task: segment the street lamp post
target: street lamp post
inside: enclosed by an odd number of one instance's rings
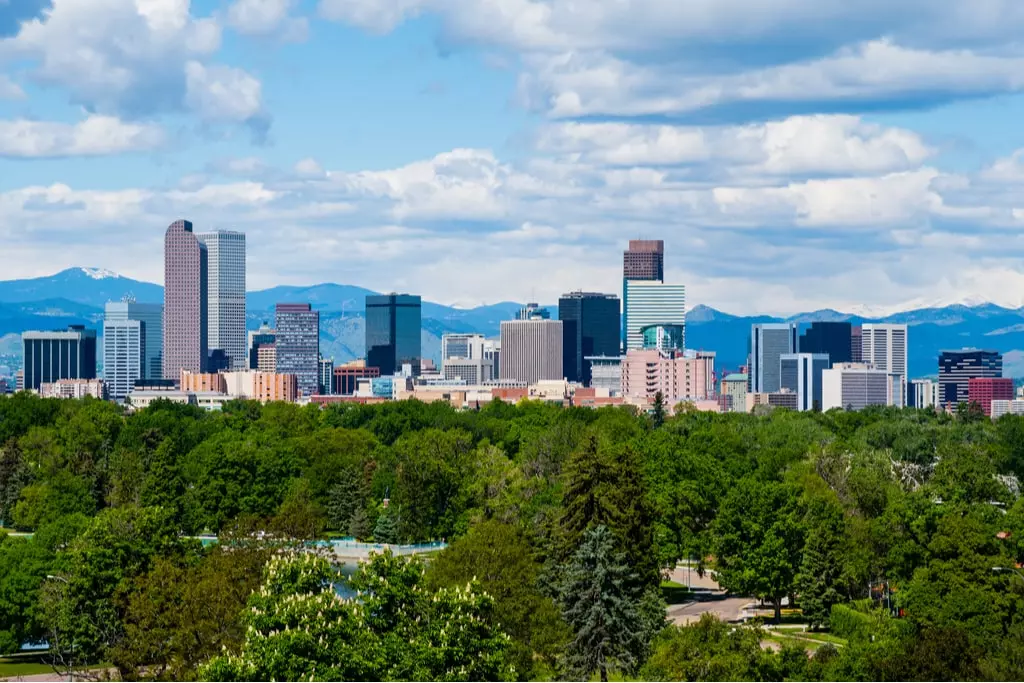
[[[74,682],[74,640],[72,637],[71,646],[71,661],[67,673],[69,681]],[[45,576],[49,580],[54,580],[62,582],[67,586],[70,586],[70,582],[65,577],[57,575],[48,575]],[[60,602],[63,603],[64,597],[63,595]],[[55,658],[54,662],[56,662]]]
[[[997,566],[992,568],[992,572],[1011,572],[1015,574],[1024,581],[1024,574],[1018,569],[1010,567],[1003,567]]]

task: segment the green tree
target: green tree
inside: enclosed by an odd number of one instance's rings
[[[655,395],[652,410],[652,423],[655,429],[661,428],[665,421],[666,416],[665,401],[662,392],[658,391]]]
[[[378,517],[373,533],[374,541],[378,543],[393,544],[399,542],[399,515],[390,506],[384,509]]]
[[[781,599],[793,592],[797,571],[800,566],[803,534],[796,497],[791,486],[774,482],[745,479],[737,483],[724,500],[713,527],[715,538],[716,574],[720,584],[731,592],[770,600],[774,606],[776,620],[781,620]]]
[[[665,629],[655,641],[652,654],[640,672],[640,680],[677,681],[728,681],[763,680],[757,675],[765,665],[765,660],[774,656],[760,648],[761,634],[758,629],[750,627],[736,627],[721,621],[712,615],[705,612],[697,623],[682,627],[674,626]]]
[[[292,481],[287,494],[271,524],[274,529],[285,536],[296,539],[313,539],[319,536],[326,525],[326,519],[323,511],[313,499],[311,494],[309,481],[304,478],[299,478]]]
[[[540,567],[533,557],[534,553],[523,532],[514,526],[491,520],[474,525],[465,537],[459,538],[429,562],[427,574],[428,584],[436,588],[463,586],[478,579],[482,589],[494,598],[494,618],[512,638],[512,651],[518,676],[526,678],[548,678],[569,637],[568,629],[553,601],[541,593],[538,586]]]
[[[345,469],[338,482],[328,492],[327,515],[331,528],[341,530],[347,530],[356,510],[365,504],[366,495],[358,474],[354,469]]]
[[[40,590],[55,559],[48,550],[33,539],[10,537],[3,533],[0,537],[0,654],[9,654],[17,651],[24,643],[41,641],[45,636],[45,628],[41,621],[38,606]]]
[[[821,628],[828,629],[832,606],[843,601],[841,590],[844,584],[843,565],[843,552],[844,534],[842,509],[828,501],[818,498],[812,500],[807,515],[807,532],[797,584],[801,609],[812,629]]]
[[[353,514],[348,527],[348,534],[358,540],[367,540],[371,535],[373,530],[368,513],[365,506],[359,505]]]
[[[623,554],[615,552],[615,543],[607,527],[599,526],[586,531],[582,543],[574,556],[559,590],[559,600],[564,618],[574,633],[565,653],[565,665],[569,671],[585,680],[597,671],[601,681],[608,681],[609,670],[632,671],[638,662],[637,653],[645,647],[641,641],[644,625],[631,583],[636,580],[627,567]]]

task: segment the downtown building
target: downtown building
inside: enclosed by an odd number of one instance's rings
[[[836,363],[830,368],[822,371],[822,400],[821,411],[827,411],[835,408],[851,411],[858,411],[870,406],[888,406],[899,405],[901,400],[900,387],[901,376],[875,367],[868,363]]]
[[[413,377],[421,373],[421,296],[393,293],[385,295],[367,295],[365,303],[365,344],[367,366],[378,367],[383,377],[402,371],[404,365],[410,365]]]
[[[231,369],[245,369],[248,365],[246,338],[246,240],[245,233],[221,230],[197,234],[196,239],[206,248],[207,278],[207,347],[210,351],[218,349],[224,352],[227,367]]]
[[[479,334],[445,333],[442,337],[442,365],[440,374],[445,381],[460,381],[468,385],[480,385],[495,380],[494,344]]]
[[[877,369],[899,377],[898,397],[893,405],[901,407],[906,406],[908,349],[908,328],[906,324],[865,323],[861,327],[861,362],[871,364]]]
[[[992,405],[995,400],[1010,401],[1014,399],[1014,382],[1012,378],[996,377],[979,377],[968,379],[968,403],[977,404],[988,418],[992,416]]]
[[[501,358],[500,367],[500,379],[518,381],[529,385],[544,380],[564,380],[563,363],[563,322],[546,319],[536,318],[527,320],[502,321],[500,327]]]
[[[940,404],[939,388],[940,384],[929,379],[916,379],[908,382],[907,393],[907,406],[918,409],[936,409]]]
[[[274,345],[277,374],[295,375],[298,394],[304,396],[317,395],[319,387],[319,312],[312,309],[309,303],[278,303],[275,308],[275,341]]]
[[[139,380],[159,380],[163,378],[163,364],[162,360],[163,346],[163,313],[161,304],[142,304],[131,301],[107,302],[103,323],[103,373],[108,397],[119,402],[124,400]]]
[[[168,227],[165,234],[165,264],[163,320],[163,378],[177,380],[183,370],[195,373],[204,371],[208,364],[208,327],[207,248],[195,235],[191,221],[177,220]]]
[[[851,322],[830,322],[816,321],[811,323],[807,330],[799,338],[799,349],[800,353],[821,354],[829,355],[829,363],[838,363],[855,362],[852,351],[854,341]],[[860,344],[860,337],[856,341]]]
[[[583,292],[578,291],[563,295],[558,302],[558,319],[563,323],[563,372],[567,381],[590,386],[592,379],[591,363],[587,357],[617,355],[620,349],[620,301],[616,295]]]
[[[81,325],[70,325],[66,330],[48,331],[27,331],[22,333],[23,368],[22,385],[23,390],[39,391],[42,384],[56,382],[60,380],[89,380],[96,379],[97,359],[97,343],[96,332]]]
[[[276,372],[276,350],[274,346],[276,339],[276,332],[264,321],[258,330],[248,331],[248,368],[268,372]]]
[[[690,351],[665,351],[652,348],[627,351],[621,363],[622,393],[625,397],[653,400],[659,392],[667,404],[673,406],[684,401],[705,401],[715,397],[715,352]]]
[[[623,305],[621,327],[622,343],[620,347],[624,350],[629,348],[628,340],[629,318],[630,313],[628,283],[633,282],[644,281],[664,283],[664,242],[660,240],[630,240],[628,248],[623,254]],[[655,322],[672,322],[668,320]]]
[[[944,410],[955,409],[959,403],[967,403],[970,399],[969,384],[971,379],[980,378],[1002,378],[1003,359],[1000,353],[993,350],[971,349],[941,351],[939,358],[938,376],[940,405]]]
[[[798,411],[822,411],[822,373],[831,366],[829,354],[800,352],[793,354],[785,354],[780,357],[780,379],[781,389],[793,392],[796,397],[796,403],[794,409]]]
[[[752,325],[750,343],[749,384],[748,389],[749,393],[766,394],[777,392],[782,388],[781,377],[781,356],[799,353],[799,341],[796,323],[762,323]]]
[[[685,327],[686,319],[685,286],[669,284],[651,280],[626,280],[625,285],[626,292],[624,322],[625,336],[625,350],[639,350],[645,347],[643,329],[653,326],[679,326],[683,331],[683,338],[680,348],[685,346]]]

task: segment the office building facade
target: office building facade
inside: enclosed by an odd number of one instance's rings
[[[248,357],[249,369],[259,369],[263,371],[274,371],[273,367],[267,369],[259,367],[260,349],[266,346],[271,346],[275,343],[276,337],[275,331],[264,321],[258,330],[248,331]]]
[[[722,379],[721,384],[720,397],[727,397],[727,409],[732,412],[744,412],[745,410],[748,381],[748,377],[746,373],[729,373]]]
[[[70,325],[66,330],[54,331],[27,331],[22,333],[23,359],[23,389],[37,391],[43,383],[51,383],[61,380],[84,379],[96,379],[97,357],[97,342],[95,330],[87,329],[80,325]]]
[[[899,393],[901,397],[896,405],[904,407],[906,390],[908,349],[908,328],[906,324],[865,323],[861,327],[861,362],[872,364],[875,368],[900,377]]]
[[[185,220],[177,220],[169,226],[165,234],[165,266],[163,320],[163,378],[178,379],[181,371],[200,372],[206,368],[208,354],[207,249],[193,233],[192,223]]]
[[[503,321],[500,326],[501,348],[500,379],[505,380],[513,380],[532,384],[542,380],[563,380],[563,323],[559,321],[535,319],[527,320]]]
[[[318,389],[320,395],[332,395],[334,384],[334,363],[333,359],[325,359],[321,357],[319,360],[319,384]]]
[[[162,304],[140,303],[132,301],[120,301],[118,302],[108,302],[105,306],[104,322],[137,321],[141,323],[143,340],[143,358],[139,378],[152,380],[163,379],[163,308]]]
[[[375,367],[367,367],[365,363],[357,362],[334,367],[334,394],[344,396],[355,396],[358,386],[359,379],[370,379],[380,377],[380,369]]]
[[[591,371],[591,387],[598,390],[607,390],[610,396],[619,396],[622,391],[622,356],[617,354],[606,356],[591,356],[586,358],[590,365]]]
[[[875,368],[867,363],[837,363],[822,372],[822,410],[827,411],[835,408],[854,411],[875,405],[885,406],[894,404],[893,384],[898,382],[900,376],[891,374],[884,370]]]
[[[622,349],[628,349],[629,294],[628,283],[632,281],[641,281],[664,282],[664,242],[660,240],[631,240],[623,256],[623,305],[621,327]]]
[[[131,391],[138,380],[144,379],[143,370],[145,365],[146,331],[146,324],[137,320],[113,320],[105,319],[103,325],[103,372],[108,395],[112,400],[123,401]]]
[[[231,369],[245,369],[248,365],[246,338],[246,241],[244,233],[232,231],[217,231],[196,234],[198,241],[207,248],[207,349],[222,349],[226,355]]]
[[[919,409],[934,409],[940,405],[939,394],[939,384],[929,379],[916,379],[910,381],[907,386],[907,406]]]
[[[365,306],[366,312],[365,343],[367,365],[379,368],[382,376],[391,375],[401,370],[403,365],[411,365],[413,375],[419,375],[421,370],[421,298],[417,295],[401,294],[367,295]]]
[[[782,387],[780,370],[781,356],[800,352],[796,323],[764,323],[752,325],[750,347],[749,391],[753,393],[775,393]]]
[[[848,322],[832,322],[814,321],[800,337],[799,342],[799,349],[801,353],[819,354],[828,354],[830,363],[838,363],[853,362],[852,349],[853,342],[852,325]]]
[[[665,351],[684,351],[684,326],[659,324],[644,327],[641,331],[644,349],[655,349]]]
[[[1013,379],[1000,377],[980,377],[968,379],[968,403],[978,405],[987,417],[992,417],[992,403],[996,400],[1009,401],[1014,399],[1014,384]]]
[[[810,353],[801,352],[794,354],[785,354],[780,357],[780,379],[781,389],[793,392],[796,396],[796,404],[794,409],[800,411],[821,410],[822,404],[822,372],[831,366],[828,354]]]
[[[584,292],[577,291],[560,296],[558,307],[558,318],[563,324],[563,370],[566,380],[590,386],[592,375],[590,363],[585,359],[589,356],[617,355],[620,347],[620,301],[616,295]]]
[[[660,392],[667,404],[674,405],[685,400],[698,401],[708,400],[715,397],[715,354],[711,352],[695,352],[661,351],[654,349],[628,350],[622,361],[622,392],[626,397],[653,399]]]
[[[280,303],[275,306],[275,320],[276,340],[274,345],[276,357],[276,373],[295,375],[298,393],[303,396],[311,396],[318,393],[319,385],[319,312],[312,309],[309,303]]]
[[[683,328],[683,344],[685,344],[685,325],[686,319],[685,286],[645,280],[627,280],[625,285],[626,297],[624,322],[625,326],[625,350],[642,350],[644,346],[643,331],[645,327],[660,325],[673,325]]]
[[[1002,377],[1003,359],[1000,353],[993,350],[971,349],[941,351],[939,358],[939,384],[940,404],[943,409],[956,408],[958,404],[969,401],[969,381],[975,378],[995,378]]]

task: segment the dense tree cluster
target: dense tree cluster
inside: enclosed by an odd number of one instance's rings
[[[476,412],[417,402],[319,407],[233,402],[216,414],[163,402],[129,416],[112,404],[92,400],[55,401],[20,394],[0,398],[0,521],[27,536],[0,534],[0,653],[45,640],[60,667],[109,661],[124,678],[549,678],[632,677],[674,680],[881,680],[1018,679],[1024,677],[1024,541],[1024,418],[1007,416],[994,423],[967,412],[952,416],[910,410],[742,415],[679,411],[673,415],[496,402]],[[659,586],[663,571],[688,557],[736,594],[761,598],[781,617],[783,605],[800,607],[811,629],[827,630],[843,640],[808,657],[801,646],[765,649],[770,631],[705,620],[686,628],[667,626]],[[329,533],[385,542],[450,541],[449,547],[423,564],[383,555],[347,579],[299,543]],[[220,543],[206,548],[192,536],[217,533]]]

